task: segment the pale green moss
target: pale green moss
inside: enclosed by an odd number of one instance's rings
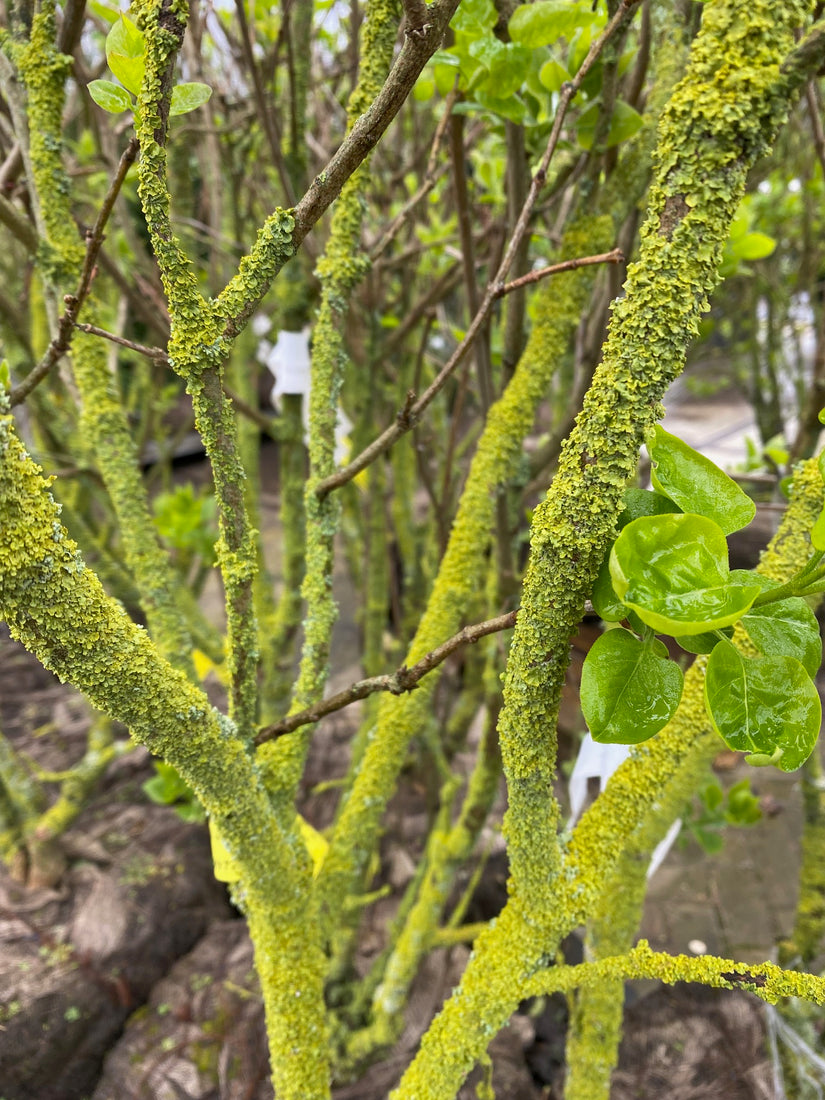
[[[39,218],[47,239],[41,241],[38,250],[38,264],[47,282],[58,285],[76,279],[85,253],[69,210],[70,183],[63,163],[62,120],[65,82],[71,68],[71,58],[56,51],[55,3],[51,0],[46,0],[33,19],[29,43],[19,53],[20,74],[26,87],[29,122],[29,154]]]
[[[191,661],[191,640],[185,619],[176,604],[175,593],[176,584],[168,558],[159,543],[150,514],[146,492],[141,477],[137,450],[127,424],[121,400],[108,367],[106,350],[98,339],[78,334],[75,338],[73,361],[74,375],[82,398],[81,431],[93,444],[97,461],[118,520],[123,556],[135,582],[150,633],[164,656],[194,679],[194,668]]]

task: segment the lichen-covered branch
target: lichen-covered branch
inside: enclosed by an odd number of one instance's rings
[[[59,511],[36,464],[28,457],[15,433],[12,418],[0,409],[0,511],[3,517],[3,538],[0,544],[0,614],[12,632],[47,667],[82,690],[94,705],[130,727],[134,737],[172,764],[188,782],[216,824],[242,875],[236,894],[247,915],[263,992],[273,1059],[273,1079],[278,1095],[290,1100],[326,1100],[329,1094],[322,986],[324,958],[305,928],[311,910],[309,857],[299,837],[278,827],[259,777],[233,725],[210,706],[204,694],[160,657],[145,631],[130,621],[124,610],[106,595],[59,521]]]
[[[558,815],[553,790],[556,722],[559,696],[568,660],[568,640],[578,623],[595,574],[613,535],[622,492],[635,467],[645,428],[659,418],[665,389],[683,367],[685,351],[716,281],[718,264],[751,162],[765,150],[788,109],[778,71],[811,7],[802,1],[778,8],[768,1],[722,0],[706,7],[685,78],[674,91],[660,125],[656,169],[638,262],[629,271],[625,297],[617,303],[603,359],[576,425],[563,450],[557,476],[545,502],[534,513],[529,564],[505,682],[505,701],[499,728],[510,803],[505,821],[511,870],[510,901],[493,929],[481,936],[460,987],[431,1028],[395,1096],[400,1100],[450,1096],[514,1006],[511,978],[529,971],[570,927],[586,919],[596,888],[610,872],[628,837],[628,822],[642,820],[682,761],[702,754],[693,733],[686,748],[671,726],[647,747],[647,766],[633,771],[635,786],[622,785],[621,828],[611,813],[612,836],[592,835],[583,819],[562,868],[556,837]],[[696,713],[679,713],[693,731],[704,728],[702,695],[685,687],[685,697]]]
[[[406,663],[411,666],[457,629],[477,593],[479,578],[485,575],[485,556],[492,537],[495,509],[495,487],[505,484],[512,475],[521,452],[522,440],[532,426],[536,408],[544,394],[587,299],[592,282],[591,269],[585,268],[562,275],[552,286],[540,289],[537,312],[530,340],[517,369],[503,396],[491,409],[475,454],[446,551],[426,609],[407,654]],[[411,739],[424,727],[438,676],[432,675],[411,696],[383,698],[374,732],[339,817],[318,883],[330,921],[348,893],[354,891],[375,843],[380,819],[401,768]],[[586,253],[590,244],[599,247],[612,230],[608,219],[570,231],[564,249],[574,256]]]
[[[770,1004],[776,1004],[781,998],[800,997],[819,1005],[825,1004],[825,977],[784,970],[774,963],[749,964],[711,956],[692,957],[652,951],[647,941],[641,940],[629,953],[573,967],[561,967],[546,971],[524,985],[522,996],[538,996],[555,992],[567,992],[585,986],[591,987],[607,981],[655,979],[671,985],[681,981],[700,983],[714,988],[746,990]]]
[[[338,609],[332,596],[333,544],[338,525],[339,501],[317,497],[314,486],[333,472],[339,396],[347,360],[342,331],[352,292],[370,266],[360,246],[365,197],[369,184],[368,160],[364,160],[353,172],[343,188],[333,214],[329,241],[316,269],[322,285],[321,304],[313,332],[309,405],[309,475],[305,496],[306,530],[305,572],[302,593],[305,605],[303,646],[297,683],[294,690],[291,711],[301,711],[315,703],[322,695],[328,672],[329,645]],[[359,79],[348,104],[348,123],[351,130],[384,85],[391,66],[400,17],[398,0],[369,0],[362,37]],[[291,802],[302,770],[308,744],[306,732],[258,752],[260,762],[271,771],[273,792],[277,786]]]

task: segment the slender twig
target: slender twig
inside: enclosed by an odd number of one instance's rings
[[[163,348],[143,345],[89,323],[78,323],[75,327],[84,333],[98,336],[118,345],[129,349],[150,359],[164,363],[168,363],[167,352]]]
[[[449,164],[445,162],[439,165],[437,159],[450,119],[457,93],[454,89],[448,96],[444,106],[444,112],[435,133],[423,179],[413,195],[405,203],[370,251],[370,257],[373,262],[382,254],[402,227],[418,203],[432,191],[436,184],[449,169]],[[473,127],[467,137],[467,142],[472,141],[477,134],[479,127]]]
[[[464,140],[464,115],[452,115],[450,122],[450,144],[455,202],[461,247],[462,261],[469,316],[473,317],[478,313],[480,304],[476,274],[476,267],[472,220],[467,182],[467,170]],[[486,417],[493,400],[492,365],[489,343],[489,327],[475,346],[476,374],[482,411]]]
[[[33,253],[37,247],[37,234],[30,222],[20,214],[13,204],[0,192],[0,221],[24,246],[29,253]]]
[[[259,745],[289,733],[302,726],[313,723],[330,714],[379,691],[385,691],[399,695],[413,690],[421,679],[445,660],[462,645],[474,643],[484,637],[514,627],[518,611],[515,610],[475,625],[465,627],[455,635],[427,654],[411,667],[402,666],[393,673],[376,676],[356,682],[345,689],[259,731],[254,740],[255,745]]]
[[[493,305],[500,295],[500,288],[512,264],[529,223],[539,194],[544,184],[550,161],[560,140],[564,119],[570,103],[610,37],[623,26],[629,10],[641,0],[623,0],[615,14],[599,37],[593,42],[585,59],[574,78],[562,86],[559,103],[550,136],[539,166],[533,178],[527,198],[495,277],[489,283],[480,307],[461,342],[440,372],[410,410],[406,418],[413,425],[442,389],[450,376],[462,362],[486,324]],[[394,444],[403,433],[403,425],[397,420],[346,466],[317,484],[315,491],[320,498],[348,482]]]
[[[129,142],[120,159],[117,170],[102,204],[93,228],[88,231],[86,253],[77,290],[74,295],[67,295],[64,299],[66,308],[57,325],[57,333],[50,343],[41,361],[9,395],[10,404],[14,406],[21,403],[48,374],[61,357],[69,349],[77,318],[90,290],[95,273],[97,260],[104,238],[104,231],[113,207],[129,169],[134,162],[138,149],[137,139],[133,137]]]
[[[428,7],[429,22],[420,35],[408,34],[383,87],[371,105],[357,121],[327,165],[316,177],[292,213],[294,224],[291,237],[292,250],[296,251],[307,235],[340,193],[345,183],[378,143],[404,103],[426,64],[441,44],[445,31],[458,6],[459,0],[439,0]],[[223,338],[231,341],[246,325],[286,259],[282,259],[265,277],[255,281],[254,288],[238,306],[234,301],[229,309],[226,289],[216,300],[226,317]],[[255,259],[256,253],[254,249],[250,256]]]
[[[140,354],[154,361],[168,366],[168,355],[164,349],[140,344],[88,323],[84,323],[74,326],[86,334],[95,335]],[[240,413],[255,424],[274,439],[280,438],[275,422],[275,418],[267,416],[247,403],[240,396],[224,383],[223,391]]]
[[[272,111],[268,109],[267,100],[258,65],[254,56],[252,38],[247,20],[244,0],[236,0],[235,8],[241,31],[241,44],[245,60],[251,76],[258,118],[266,136],[272,158],[289,205],[294,205],[295,197],[290,177],[283,157],[280,136],[277,123]]]
[[[606,253],[584,257],[575,258],[535,270],[505,284],[501,284],[497,290],[497,297],[502,297],[524,286],[537,282],[546,277],[585,266],[606,263],[624,263],[625,257],[621,249],[617,248]]]

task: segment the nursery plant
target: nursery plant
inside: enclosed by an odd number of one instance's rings
[[[214,7],[177,0],[138,0],[124,12],[97,3],[16,0],[6,7],[0,52],[0,219],[8,240],[0,305],[5,357],[0,383],[0,615],[14,636],[97,710],[86,755],[50,795],[11,746],[0,741],[0,854],[17,877],[34,881],[112,758],[128,750],[112,719],[159,759],[149,795],[207,815],[215,867],[247,921],[265,1013],[273,1087],[280,1100],[323,1100],[396,1043],[416,972],[430,950],[460,932],[457,871],[475,865],[504,775],[508,902],[473,938],[468,965],[391,1094],[397,1100],[449,1100],[522,1001],[560,990],[570,996],[566,1096],[607,1098],[621,1027],[623,981],[643,977],[747,990],[771,1003],[794,996],[825,1004],[825,980],[802,969],[815,959],[822,931],[821,785],[810,783],[799,918],[777,964],[665,955],[636,942],[649,855],[699,787],[722,744],[745,752],[750,763],[818,776],[820,640],[812,606],[825,588],[825,462],[812,457],[794,467],[784,521],[755,571],[730,569],[726,538],[752,521],[755,506],[732,479],[661,426],[663,405],[738,240],[743,198],[790,115],[814,134],[810,171],[822,187],[823,149],[817,76],[825,61],[820,5],[802,0],[539,0],[518,6],[489,0],[379,0]],[[576,827],[566,829],[557,786],[558,716],[571,642],[589,603],[607,625],[583,666],[580,703],[593,738],[636,746]],[[386,808],[410,766],[430,783],[430,829],[419,864],[366,977],[354,969],[361,927],[372,905]],[[318,722],[356,700],[364,700],[333,821],[321,834],[303,817],[302,780]],[[361,604],[361,680],[329,692],[336,562]],[[260,486],[275,439],[281,537],[277,582],[262,529]],[[173,485],[172,461],[193,428],[210,463],[211,491]],[[225,633],[197,602],[216,565],[225,599]],[[558,952],[565,935],[584,926],[587,961],[567,966]],[[275,362],[278,415],[261,405],[262,360]],[[208,674],[223,682],[226,707],[210,704],[201,682]],[[641,445],[650,455],[652,490],[636,485]],[[695,659],[687,670],[670,656],[663,635]],[[458,769],[458,748],[474,750],[469,779]]]

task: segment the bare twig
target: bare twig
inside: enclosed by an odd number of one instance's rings
[[[457,93],[454,89],[447,98],[444,108],[444,112],[435,133],[423,179],[413,195],[405,203],[370,251],[370,257],[373,262],[383,253],[402,227],[418,203],[431,192],[438,181],[448,171],[449,165],[446,161],[439,166],[437,159],[450,119]],[[478,130],[474,126],[467,138],[468,143],[472,141]]]
[[[500,284],[496,291],[497,297],[502,297],[524,286],[537,282],[546,277],[585,266],[606,263],[623,263],[625,258],[621,249],[617,248],[607,253],[572,259],[532,271],[516,279],[504,284]]]
[[[388,691],[393,694],[399,695],[413,690],[419,681],[460,647],[466,644],[471,644],[486,636],[514,627],[518,611],[515,610],[475,625],[465,627],[455,635],[427,654],[412,667],[402,666],[393,673],[376,676],[356,682],[340,692],[259,731],[254,740],[255,745],[259,745],[287,734],[302,726],[316,722],[325,716],[379,691]]]
[[[120,346],[124,347],[153,360],[164,363],[169,363],[166,351],[159,347],[152,347],[135,342],[89,323],[78,323],[75,327],[84,333],[98,336]]]
[[[279,129],[273,112],[268,108],[267,99],[263,85],[259,68],[254,55],[252,39],[247,19],[244,0],[236,0],[235,8],[241,31],[241,44],[246,64],[252,80],[257,116],[266,136],[272,158],[289,205],[294,205],[295,199],[291,180],[283,157]]]
[[[133,351],[161,364],[168,366],[168,355],[164,349],[140,344],[88,323],[84,323],[74,326],[84,333],[97,336]],[[232,402],[239,413],[254,423],[263,431],[276,440],[280,438],[274,417],[270,417],[251,406],[224,383],[223,392]]]
[[[587,55],[575,77],[562,86],[559,103],[550,136],[539,166],[533,178],[528,195],[496,275],[489,283],[482,302],[463,339],[441,371],[411,409],[407,418],[413,425],[442,389],[450,376],[462,362],[486,324],[493,305],[500,294],[500,288],[513,262],[523,237],[527,230],[538,196],[544,184],[548,167],[559,141],[565,116],[570,103],[607,42],[616,31],[624,27],[628,12],[641,0],[622,0],[615,14],[599,37],[593,42]],[[320,497],[345,484],[394,444],[405,430],[397,420],[349,464],[316,485],[315,492]]]
[[[104,231],[113,207],[129,169],[134,162],[138,149],[137,139],[133,137],[129,142],[120,159],[117,170],[99,211],[95,224],[87,234],[87,247],[79,284],[75,295],[67,295],[64,299],[66,308],[57,325],[57,333],[50,343],[41,361],[9,395],[10,404],[14,406],[21,403],[46,376],[70,346],[77,318],[90,290],[96,270],[96,263],[104,238]]]

